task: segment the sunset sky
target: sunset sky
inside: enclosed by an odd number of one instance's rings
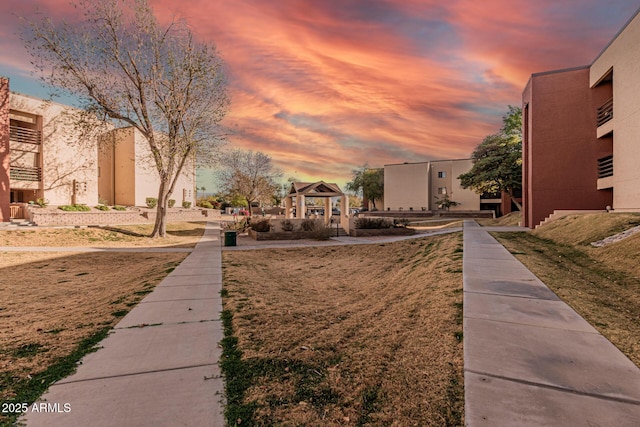
[[[467,157],[484,136],[497,130],[508,105],[520,105],[522,91],[531,73],[590,64],[640,6],[639,0],[439,0],[149,0],[161,21],[174,17],[185,18],[198,37],[216,44],[226,64],[233,106],[224,124],[235,130],[228,146],[261,151],[271,155],[285,178],[294,176],[302,180],[324,180],[342,185],[349,180],[353,169],[366,163],[375,168],[385,164]],[[45,98],[47,91],[39,87],[31,72],[30,60],[16,33],[20,21],[13,14],[29,18],[38,7],[56,20],[73,19],[75,12],[66,0],[25,0],[0,4],[0,74],[10,78],[11,90]],[[205,179],[198,183],[214,191],[214,183]]]

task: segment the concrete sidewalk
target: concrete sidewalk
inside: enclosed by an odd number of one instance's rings
[[[223,337],[220,315],[222,308],[220,292],[222,280],[219,223],[207,223],[204,235],[191,254],[126,316],[116,326],[114,331],[100,344],[101,348],[85,357],[75,374],[57,382],[40,399],[50,404],[69,405],[70,412],[28,412],[20,419],[30,427],[42,426],[91,427],[110,426],[223,426],[223,384],[218,365],[221,352],[218,343]]]
[[[468,426],[640,426],[640,370],[615,347],[551,291],[480,226],[473,221],[465,221],[463,266],[464,292],[465,419]]]
[[[145,253],[189,253],[193,252],[194,248],[166,247],[86,247],[70,246],[66,247],[60,246],[43,246],[39,247],[27,246],[0,246],[0,252],[69,252],[73,253],[84,252],[112,252]]]

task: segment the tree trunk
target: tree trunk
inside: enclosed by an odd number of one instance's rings
[[[516,199],[513,195],[511,191],[507,192],[511,200],[516,206],[521,213],[522,210],[522,206]]]
[[[158,202],[156,212],[156,217],[153,230],[150,236],[152,238],[162,238],[166,237],[166,217],[168,208],[168,204],[169,194],[165,182],[161,182],[158,195]]]

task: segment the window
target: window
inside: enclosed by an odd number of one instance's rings
[[[444,171],[439,171],[438,174],[438,178],[445,178],[446,176],[446,172]]]
[[[438,187],[437,192],[438,194],[442,195],[447,194],[447,190],[446,187]]]

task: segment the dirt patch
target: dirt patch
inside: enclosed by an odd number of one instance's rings
[[[640,233],[602,248],[590,247],[590,242],[616,233],[635,224],[640,216],[631,214],[596,214],[567,217],[553,222],[530,233],[493,233],[496,238],[561,298],[587,320],[636,364],[640,366],[640,276]]]
[[[457,234],[383,244],[293,249],[274,249],[223,253],[224,291],[224,307],[233,317],[232,323],[242,355],[242,363],[235,367],[238,380],[246,385],[237,404],[228,415],[232,424],[241,420],[243,425],[435,425],[462,425],[463,401],[462,318],[462,236]]]
[[[99,228],[95,227],[71,228],[22,228],[14,230],[0,230],[0,246],[37,246],[70,247],[74,246],[105,247],[194,247],[204,232],[204,222],[180,222],[167,224],[167,237],[162,239],[153,239],[146,237],[153,229],[153,224],[145,224]]]

